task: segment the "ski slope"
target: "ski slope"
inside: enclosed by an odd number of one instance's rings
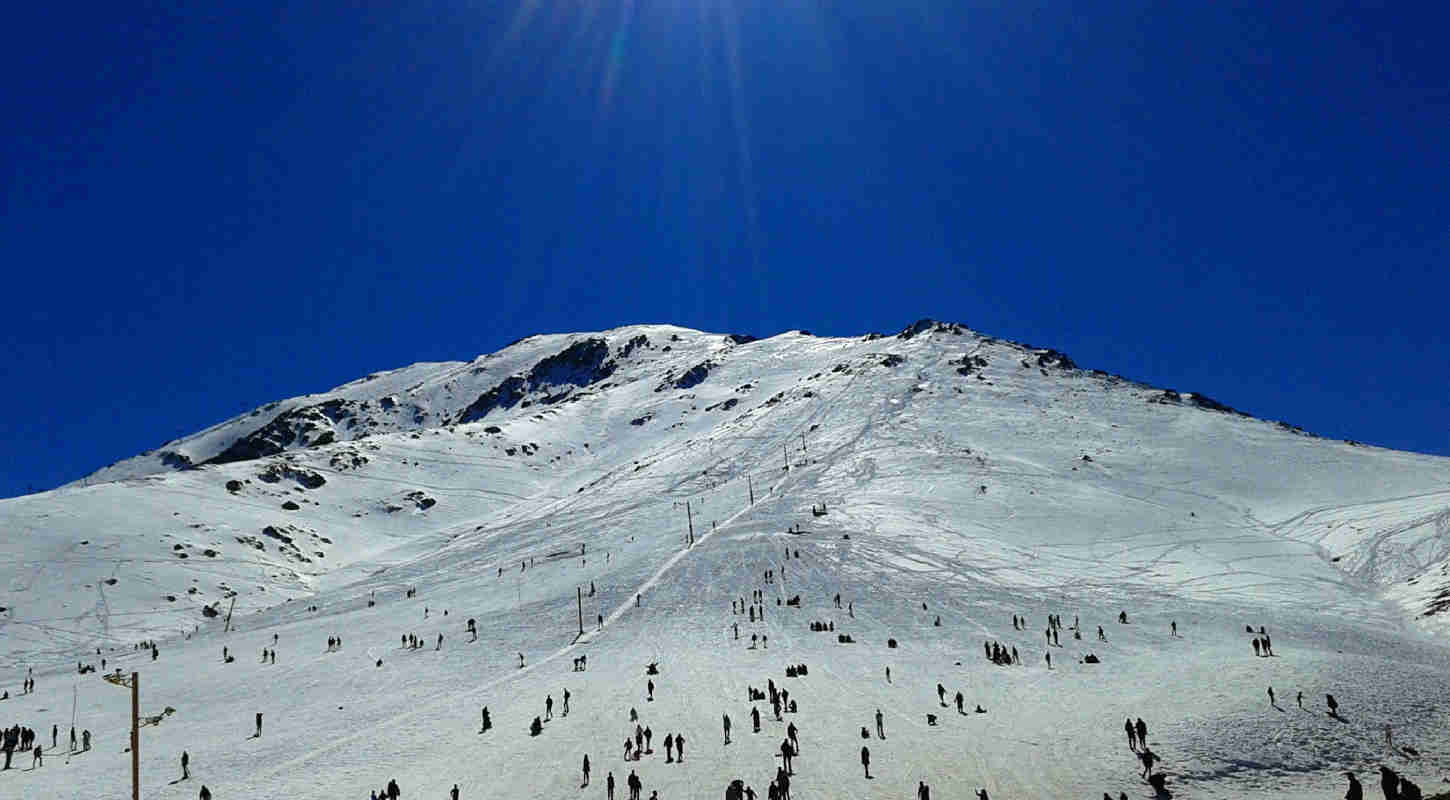
[[[477,797],[604,798],[605,773],[637,773],[660,800],[716,796],[739,777],[764,798],[787,721],[801,729],[792,798],[901,798],[925,780],[937,797],[1023,798],[1153,796],[1122,736],[1123,717],[1142,717],[1175,796],[1211,798],[1343,796],[1343,772],[1389,763],[1432,793],[1447,772],[1447,655],[1437,600],[1447,585],[1450,460],[1332,441],[1073,364],[1059,353],[994,339],[956,325],[922,322],[894,336],[830,339],[794,332],[758,341],[656,325],[530,338],[470,362],[414,365],[248,413],[54,491],[0,502],[0,650],[4,720],[67,736],[74,695],[77,723],[96,737],[88,754],[47,753],[44,768],[0,773],[0,798],[121,798],[129,793],[128,692],[76,670],[77,661],[141,672],[142,715],[176,711],[141,735],[143,797],[194,798],[204,782],[216,797],[366,797],[395,777],[407,797]],[[771,680],[800,707],[780,723],[746,692]],[[654,732],[653,755],[623,761],[631,707]],[[1044,644],[1047,614],[1080,619],[1083,638]],[[1020,649],[1022,665],[994,666],[981,655],[987,639]],[[1267,627],[1276,656],[1255,658],[1245,625]],[[767,597],[763,622],[731,611],[757,588]],[[664,734],[686,735],[686,761],[664,763]],[[964,694],[968,715],[937,705],[936,684]],[[557,704],[540,737],[526,733],[550,693]],[[201,612],[235,603],[231,632]],[[654,701],[646,700],[646,663],[659,661]],[[159,659],[131,649],[141,639],[157,639]],[[1326,691],[1339,698],[1340,721],[1323,713]],[[854,644],[808,628],[828,620]],[[857,755],[869,745],[873,780],[864,779]],[[194,777],[174,784],[184,748]],[[721,714],[732,717],[732,744],[722,745]],[[32,666],[38,691],[15,696]],[[584,754],[594,765],[589,787],[579,787]],[[761,709],[762,733],[750,733],[750,706]],[[418,634],[425,648],[401,649],[403,635]],[[872,716],[881,709],[887,738],[876,738]],[[803,663],[810,674],[787,679],[785,666]],[[259,662],[276,635],[277,664]],[[478,733],[483,705],[495,727]]]

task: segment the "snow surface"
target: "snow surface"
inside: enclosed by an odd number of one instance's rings
[[[77,661],[141,672],[142,715],[176,712],[141,735],[143,797],[193,798],[204,782],[216,797],[363,798],[395,777],[407,797],[443,797],[455,782],[465,797],[603,797],[606,772],[622,783],[632,768],[661,799],[717,797],[738,776],[764,797],[784,730],[762,702],[763,733],[751,735],[746,687],[773,681],[799,703],[795,798],[908,798],[922,779],[938,798],[968,797],[981,786],[995,798],[1152,796],[1122,735],[1122,718],[1142,716],[1177,797],[1342,797],[1343,772],[1389,763],[1434,792],[1447,771],[1447,651],[1438,601],[1449,595],[1450,460],[1315,438],[1289,426],[1198,406],[1198,398],[1064,365],[1050,352],[928,323],[894,336],[832,340],[794,332],[751,343],[660,324],[528,339],[468,363],[416,364],[238,417],[54,491],[0,502],[0,666],[10,699],[0,704],[0,723],[61,728],[62,751],[0,775],[0,799],[129,797],[128,691],[76,671]],[[265,458],[206,464],[289,413]],[[631,706],[654,731],[654,755],[623,762]],[[1042,637],[1048,613],[1082,621],[1083,641],[1064,630],[1048,671]],[[861,777],[859,731],[880,708],[888,739],[870,738],[873,781]],[[94,749],[64,762],[73,696],[77,726],[93,731]],[[981,656],[984,639],[1019,648],[1023,666],[995,667]],[[937,706],[936,683],[985,707],[982,716]],[[470,423],[458,421],[495,387],[523,388]],[[753,588],[766,591],[764,623],[730,612]],[[1244,625],[1268,627],[1276,657],[1255,658]],[[664,734],[686,734],[686,762],[664,763]],[[526,734],[549,693],[557,706],[541,737]],[[200,612],[236,601],[232,632]],[[832,621],[856,643],[808,630],[811,620]],[[644,665],[659,661],[654,702],[646,701]],[[1419,758],[1385,746],[1385,723]],[[181,750],[190,752],[192,779],[176,784]],[[1324,692],[1339,698],[1342,722],[1324,714]],[[404,633],[418,633],[428,647],[400,650]],[[733,719],[733,744],[721,744],[721,714]],[[579,788],[583,754],[594,764],[589,788]],[[155,663],[131,644],[159,639]],[[265,712],[264,736],[250,739],[255,711]],[[577,638],[576,588],[583,597],[584,636]],[[607,353],[604,364],[550,357]],[[749,649],[750,633],[769,635],[769,649]],[[38,691],[16,696],[32,666]],[[810,674],[786,679],[784,667],[801,662]],[[277,665],[259,663],[277,635]],[[485,704],[495,728],[477,733]],[[686,548],[687,502],[696,542]],[[855,617],[831,604],[838,591]]]

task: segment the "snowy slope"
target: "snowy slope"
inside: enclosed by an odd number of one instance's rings
[[[1212,401],[1078,368],[1062,354],[993,339],[955,325],[922,322],[894,336],[829,339],[793,332],[759,341],[657,325],[529,338],[473,361],[415,365],[258,409],[52,492],[0,502],[0,661],[9,688],[8,719],[35,727],[64,723],[76,684],[81,718],[100,744],[68,765],[0,775],[0,797],[121,797],[126,790],[125,692],[75,670],[76,661],[141,669],[144,714],[172,705],[177,715],[142,733],[146,797],[193,797],[202,781],[218,796],[363,797],[395,775],[408,796],[442,797],[455,781],[466,796],[603,797],[604,772],[636,769],[661,799],[714,796],[740,776],[763,796],[784,722],[751,735],[745,687],[773,680],[798,700],[802,747],[792,797],[905,797],[924,779],[940,799],[987,787],[993,797],[1151,796],[1121,738],[1123,716],[1144,716],[1175,792],[1191,797],[1340,796],[1338,771],[1391,762],[1430,789],[1445,772],[1446,647],[1440,610],[1449,594],[1450,460],[1314,438],[1287,425],[1244,417]],[[654,730],[656,755],[626,764],[621,758],[631,705]],[[1048,671],[1041,632],[1048,612],[1082,620],[1083,641],[1063,630]],[[873,781],[860,777],[858,731],[881,707],[889,739],[871,739]],[[533,739],[524,727],[568,686],[574,710]],[[985,639],[1020,648],[1023,666],[995,667],[980,656]],[[936,704],[937,681],[986,709],[963,717]],[[754,588],[768,597],[763,624],[730,612]],[[1254,658],[1245,624],[1268,626],[1277,656]],[[687,733],[686,763],[662,763],[664,732]],[[1386,721],[1420,758],[1388,753],[1381,732]],[[180,749],[190,751],[195,779],[172,786]],[[658,660],[657,701],[645,701],[643,664]],[[576,587],[598,589],[583,601],[587,635],[577,643]],[[832,621],[854,644],[808,630],[810,620]],[[202,613],[236,603],[233,632]],[[129,649],[143,637],[161,640],[155,663]],[[1326,690],[1344,705],[1342,723],[1321,713]],[[268,712],[264,737],[246,740],[256,710]],[[577,762],[588,752],[596,774],[582,791]],[[735,744],[721,746],[720,714],[733,717]],[[479,706],[489,705],[496,729],[477,735]],[[33,665],[40,691],[12,697]],[[405,632],[427,639],[426,650],[400,650]],[[278,665],[257,661],[277,634]],[[480,641],[468,644],[463,619],[478,619]],[[770,635],[769,649],[748,649],[750,632]],[[794,662],[810,665],[808,677],[783,677]],[[343,652],[324,652],[332,634],[345,637]],[[588,654],[588,672],[572,672],[572,658]],[[839,591],[855,617],[829,602]],[[800,609],[774,604],[799,593]],[[1273,684],[1282,712],[1266,705]],[[222,665],[223,644],[240,656]]]

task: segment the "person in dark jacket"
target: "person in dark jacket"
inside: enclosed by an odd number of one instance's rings
[[[871,777],[869,770],[870,755],[868,746],[863,745],[861,749],[860,756],[861,761],[864,770],[865,778],[870,779]]]
[[[1382,791],[1386,800],[1399,800],[1398,786],[1399,781],[1397,773],[1393,770],[1385,766],[1380,766]]]

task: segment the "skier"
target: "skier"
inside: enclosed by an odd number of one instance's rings
[[[863,745],[860,753],[860,757],[866,779],[871,779],[869,768],[870,755],[869,748],[865,745]]]
[[[884,740],[883,717],[882,713],[878,707],[875,713],[875,719],[877,734],[879,738]]]

